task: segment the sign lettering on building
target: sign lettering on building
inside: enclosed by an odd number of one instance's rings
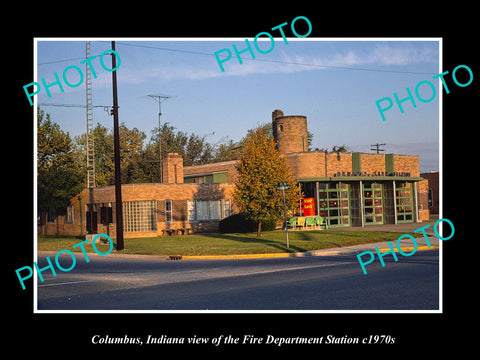
[[[410,177],[412,173],[408,172],[396,172],[388,173],[384,171],[374,171],[373,173],[361,172],[349,172],[341,171],[343,172],[338,171],[338,172],[333,174],[333,177],[341,177],[362,176],[374,176],[372,177],[379,176],[389,176],[406,177]]]

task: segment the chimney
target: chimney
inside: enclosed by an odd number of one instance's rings
[[[183,164],[183,160],[182,156],[177,153],[168,153],[163,160],[163,182],[168,184],[179,183],[184,183]]]
[[[274,122],[275,121],[277,117],[281,117],[285,115],[284,114],[282,110],[277,109],[272,112],[272,122]]]

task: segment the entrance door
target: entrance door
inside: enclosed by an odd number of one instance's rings
[[[371,182],[364,182],[363,185],[364,216],[365,225],[375,225],[384,223],[383,214],[383,185],[379,183]]]
[[[97,211],[87,211],[86,214],[86,221],[87,233],[92,234],[96,234],[97,232]]]

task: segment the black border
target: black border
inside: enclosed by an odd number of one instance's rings
[[[431,356],[455,345],[468,346],[474,331],[467,329],[475,295],[473,282],[468,280],[473,277],[472,257],[465,256],[475,237],[466,231],[471,229],[475,213],[458,203],[459,199],[445,190],[465,183],[476,167],[472,159],[473,136],[475,123],[473,94],[478,93],[477,76],[479,67],[475,65],[474,9],[461,8],[445,9],[406,3],[352,5],[348,3],[329,6],[315,2],[296,10],[286,3],[248,5],[244,3],[204,3],[192,5],[184,3],[182,9],[172,9],[170,4],[78,4],[72,7],[36,4],[23,12],[16,27],[20,32],[12,34],[12,29],[4,28],[4,36],[7,46],[2,61],[7,74],[6,98],[11,101],[6,102],[5,130],[10,136],[4,138],[4,180],[4,187],[8,196],[7,215],[15,221],[4,221],[7,236],[4,241],[3,273],[8,283],[6,315],[7,348],[21,352],[31,347],[35,354],[66,351],[65,355],[125,355],[149,352],[162,356],[169,352],[180,354],[186,351],[217,353],[223,357],[226,351],[255,353],[259,351],[323,354],[328,351],[340,356],[342,350],[351,350],[357,355],[371,355],[374,351],[387,356],[425,352]],[[451,71],[460,64],[468,65],[473,71],[474,81],[468,88],[454,88],[450,95],[444,93],[443,134],[443,216],[455,224],[455,237],[443,244],[444,275],[443,294],[444,314],[33,314],[33,291],[20,289],[14,270],[33,261],[32,233],[33,186],[32,182],[33,126],[32,116],[34,109],[26,104],[22,86],[33,79],[33,37],[48,37],[122,36],[131,37],[250,37],[300,15],[306,16],[313,25],[312,37],[443,37],[443,69]],[[322,347],[290,346],[286,347],[226,346],[219,348],[200,346],[137,347],[133,346],[93,346],[90,340],[96,333],[122,336],[126,334],[132,337],[166,333],[170,336],[217,336],[221,334],[239,336],[245,334],[286,336],[318,336],[330,334],[361,336],[389,334],[397,339],[395,345],[368,347],[348,346]],[[474,201],[474,188],[461,198],[467,202]],[[8,21],[1,27],[12,27]]]

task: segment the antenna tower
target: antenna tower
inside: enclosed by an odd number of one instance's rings
[[[91,71],[88,65],[88,62],[86,62],[86,82],[85,80],[86,86],[86,143],[87,165],[87,188],[95,188],[95,170],[94,147],[93,118],[92,90],[92,78]],[[86,41],[86,59],[90,58],[90,41]]]
[[[157,101],[159,106],[158,114],[159,138],[159,159],[160,179],[160,183],[163,183],[163,174],[162,155],[162,146],[161,125],[161,104],[162,100],[166,100],[170,98],[171,98],[171,96],[159,95],[147,95]]]

